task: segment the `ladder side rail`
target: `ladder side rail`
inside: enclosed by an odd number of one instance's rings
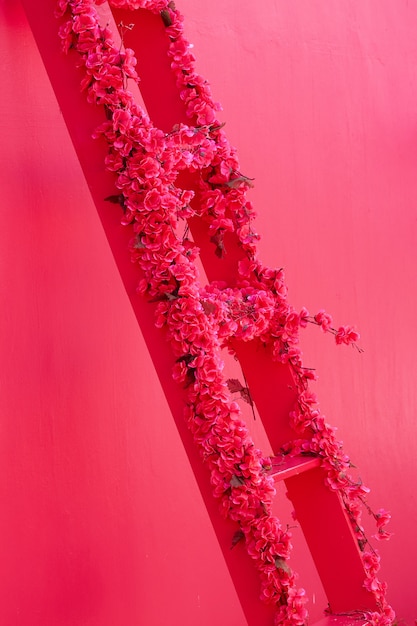
[[[285,484],[296,514],[296,521],[300,524],[327,597],[332,613],[348,613],[354,611],[377,611],[376,597],[363,586],[365,578],[364,568],[359,548],[350,523],[339,494],[324,485],[325,471],[319,467],[286,479]]]

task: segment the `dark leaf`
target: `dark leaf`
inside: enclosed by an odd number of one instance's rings
[[[218,131],[226,125],[226,122],[224,122],[219,124],[218,124],[214,126],[213,125],[209,127],[210,132]]]
[[[251,406],[253,406],[253,402],[248,388],[246,387],[242,387],[242,388],[240,391],[241,397],[243,401],[247,403]]]
[[[142,249],[147,247],[143,244],[140,236],[138,236],[135,241],[134,246],[134,248],[138,249]]]
[[[224,236],[222,232],[220,232],[210,237],[210,241],[216,246],[215,254],[220,258],[222,258],[225,256],[226,252],[224,244]]]
[[[195,368],[189,367],[187,369],[186,375],[185,388],[189,387],[190,385],[194,383],[196,379],[195,372]]]
[[[236,188],[240,186],[241,184],[245,184],[249,187],[254,187],[253,182],[252,182],[254,179],[249,178],[243,175],[233,179],[229,180],[225,185],[231,188]]]
[[[232,539],[231,548],[232,550],[240,541],[244,540],[245,536],[242,530],[238,529],[234,534],[234,535]]]
[[[168,27],[172,25],[172,20],[170,14],[170,12],[166,9],[165,9],[161,11],[161,17],[165,27]]]
[[[238,379],[228,379],[227,378],[226,383],[230,392],[233,393],[238,392],[242,393],[242,390],[246,389]]]
[[[166,292],[157,296],[151,300],[148,301],[153,302],[154,302],[166,300],[171,301],[175,300],[179,298],[179,293],[180,283],[175,279],[174,278],[176,285],[171,292]],[[170,285],[171,287],[169,280],[165,280],[160,282],[164,285]]]
[[[103,200],[110,202],[114,204],[118,204],[122,206],[124,206],[124,198],[123,194],[118,194],[116,195],[112,195],[108,196]]]
[[[206,315],[208,315],[213,314],[216,310],[216,306],[214,303],[207,301],[201,301],[201,304],[204,311]]]
[[[287,564],[285,560],[279,557],[278,556],[275,560],[275,564],[277,568],[282,570],[288,574],[290,575],[291,574],[291,570],[290,568]]]
[[[244,482],[245,482],[243,478],[236,475],[233,475],[230,482],[230,486],[233,487],[238,487],[244,484]]]
[[[167,299],[165,295],[166,294],[161,294],[149,299],[148,302],[151,303],[159,302],[164,301]]]
[[[191,354],[184,354],[176,359],[176,362],[184,362],[187,364],[195,358],[196,357]]]
[[[359,539],[358,541],[359,549],[363,552],[365,549],[367,542],[367,540],[363,539]]]

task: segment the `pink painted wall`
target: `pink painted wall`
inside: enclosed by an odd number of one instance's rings
[[[3,128],[0,155],[1,204],[0,221],[1,319],[0,478],[0,622],[6,626],[127,626],[198,625],[242,626],[245,622],[146,349],[132,313],[19,2],[0,0],[0,24]],[[407,626],[417,617],[417,602],[414,586],[416,499],[413,483],[417,468],[415,426],[417,364],[414,354],[417,299],[414,286],[417,240],[417,151],[417,46],[414,35],[417,7],[405,0],[324,1],[262,2],[226,0],[219,5],[182,0],[200,71],[211,81],[215,96],[223,103],[229,138],[238,147],[243,173],[257,178],[252,198],[258,208],[263,257],[270,265],[285,265],[292,301],[314,312],[324,306],[339,323],[356,323],[361,331],[364,354],[334,346],[331,339],[310,328],[303,339],[306,364],[317,367],[321,378],[317,387],[324,413],[338,428],[346,448],[372,490],[371,504],[392,510],[394,538],[380,547],[383,558],[382,577],[389,581],[389,599]],[[302,551],[295,561],[301,567],[306,559]],[[310,583],[310,572],[301,581]]]

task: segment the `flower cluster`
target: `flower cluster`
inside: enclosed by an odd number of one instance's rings
[[[265,290],[255,288],[249,285],[238,288],[230,288],[219,282],[211,282],[201,292],[202,304],[206,313],[211,316],[212,323],[216,324],[218,337],[225,340],[225,346],[231,337],[245,341],[258,337],[267,339],[269,335],[269,329],[274,318],[275,304],[273,296]]]
[[[132,9],[143,8],[160,14],[169,40],[168,56],[190,124],[177,124],[168,134],[155,127],[128,90],[129,80],[138,81],[134,52],[115,45],[110,29],[100,23],[95,6],[105,0],[58,0],[57,16],[63,18],[59,32],[64,52],[77,51],[84,73],[81,86],[89,102],[103,107],[106,119],[94,133],[109,144],[105,165],[114,174],[118,194],[109,198],[123,208],[123,223],[130,226],[134,234],[130,246],[131,258],[143,272],[137,291],[156,302],[156,325],[165,331],[175,358],[173,378],[186,389],[185,418],[203,459],[209,469],[214,496],[218,499],[222,513],[238,524],[237,538],[243,541],[260,574],[262,599],[276,606],[276,625],[303,626],[307,619],[305,590],[297,588],[294,574],[287,564],[291,549],[291,535],[271,513],[274,485],[266,470],[268,462],[255,447],[224,379],[221,348],[230,346],[230,339],[248,341],[255,337],[272,346],[273,358],[292,367],[297,393],[297,406],[290,417],[293,430],[302,437],[282,451],[286,454],[305,452],[319,456],[327,473],[327,486],[340,492],[363,554],[367,588],[375,594],[380,610],[372,616],[373,623],[390,625],[394,615],[386,602],[384,585],[377,580],[379,558],[375,551],[364,551],[368,544],[361,523],[361,509],[367,489],[349,476],[350,463],[332,429],[320,414],[315,397],[307,386],[315,372],[303,367],[299,345],[299,329],[311,322],[334,334],[337,343],[355,344],[360,336],[350,327],[333,328],[330,316],[322,311],[311,317],[305,309],[297,313],[289,303],[283,270],[265,267],[258,258],[257,243],[259,237],[253,227],[254,210],[246,195],[253,182],[241,173],[234,148],[229,143],[217,116],[220,106],[213,101],[208,83],[195,72],[192,50],[183,33],[183,19],[173,3],[162,0],[110,0],[111,6]],[[197,216],[205,222],[217,257],[225,256],[225,235],[233,233],[242,252],[235,286],[213,282],[202,288],[196,263],[199,248],[186,237],[185,220]],[[180,188],[175,182],[183,169],[196,174],[194,190]],[[375,514],[379,539],[389,536],[384,527],[390,516],[382,510]]]

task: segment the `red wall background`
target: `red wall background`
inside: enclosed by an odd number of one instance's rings
[[[19,1],[0,0],[2,138],[0,144],[1,209],[0,214],[1,339],[0,392],[0,609],[4,626],[127,626],[198,625],[242,626],[245,622],[146,349],[123,288]],[[415,585],[416,465],[416,304],[415,276],[417,240],[417,79],[416,6],[404,0],[262,2],[226,0],[218,5],[182,0],[189,38],[195,45],[199,71],[210,80],[215,96],[222,102],[229,138],[238,147],[243,172],[257,180],[251,196],[258,210],[262,256],[268,264],[285,266],[292,302],[315,312],[322,307],[332,313],[336,323],[356,323],[362,334],[363,355],[337,346],[313,327],[304,333],[305,362],[319,370],[317,387],[323,411],[334,424],[366,483],[372,487],[371,504],[392,510],[394,538],[380,547],[390,600],[405,625],[412,625],[417,615]],[[305,556],[295,557],[301,570]],[[308,587],[310,573],[300,579]]]

